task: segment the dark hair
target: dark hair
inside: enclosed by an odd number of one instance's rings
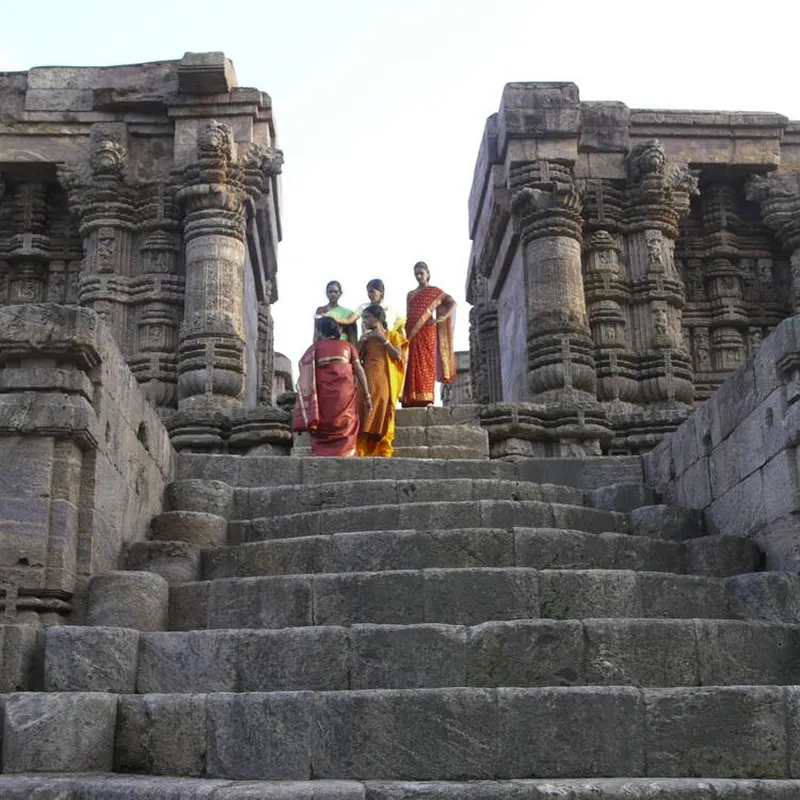
[[[316,321],[317,330],[323,338],[338,338],[340,335],[340,326],[333,317],[324,316]]]
[[[366,287],[367,291],[372,290],[377,290],[381,292],[382,298],[385,293],[384,282],[380,279],[372,279],[367,283]]]
[[[341,294],[342,292],[342,287],[339,281],[335,280],[331,280],[333,281],[329,281],[326,285],[326,292],[330,286],[334,285],[338,287]]]
[[[419,261],[414,265],[414,269],[420,268],[424,268],[428,274],[430,274],[430,270],[428,266],[425,262],[421,261]]]
[[[365,307],[362,313],[366,313],[378,319],[378,320],[384,328],[387,327],[386,315],[384,310],[379,304],[372,304]]]

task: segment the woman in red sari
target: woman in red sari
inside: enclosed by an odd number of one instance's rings
[[[453,347],[453,316],[456,304],[453,298],[437,287],[429,285],[430,275],[427,265],[419,261],[414,267],[414,274],[419,286],[408,294],[406,328],[409,345],[405,382],[401,398],[402,407],[422,407],[432,405],[435,399],[434,386],[436,379],[443,383],[452,383],[455,379],[455,355]]]
[[[317,321],[317,332],[320,338],[304,354],[300,361],[297,398],[294,413],[294,428],[298,431],[308,431],[311,439],[311,453],[315,456],[355,456],[359,422],[357,407],[356,382],[362,387],[365,393],[364,402],[367,409],[371,409],[372,403],[365,375],[355,348],[350,342],[340,338],[340,326],[332,317],[323,317]]]

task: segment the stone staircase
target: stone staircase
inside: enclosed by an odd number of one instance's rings
[[[318,800],[538,800],[542,798],[727,800],[800,798],[800,666],[800,577],[760,571],[761,555],[750,541],[705,534],[698,514],[660,505],[642,485],[638,458],[523,461],[271,458],[182,455],[169,494],[171,509],[153,520],[153,539],[130,548],[130,570],[93,579],[86,624],[26,633],[30,663],[2,698],[5,710],[0,797],[93,800],[101,798],[298,798]],[[6,642],[19,641],[19,630],[5,625]]]
[[[397,409],[395,424],[394,458],[471,459],[487,459],[489,455],[489,445],[488,432],[479,425],[479,407],[474,405],[464,405],[455,407],[437,407]],[[310,444],[307,434],[298,434],[295,438],[292,454],[296,456],[310,456]]]

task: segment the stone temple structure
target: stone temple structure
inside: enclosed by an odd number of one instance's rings
[[[220,54],[187,54],[181,61],[98,69],[40,69],[0,76],[0,258],[3,280],[0,331],[0,792],[2,800],[659,800],[787,800],[800,796],[800,323],[774,285],[791,278],[793,184],[784,168],[747,179],[735,164],[698,178],[728,187],[689,230],[708,303],[692,317],[676,267],[675,232],[691,222],[697,177],[648,134],[627,159],[623,108],[581,117],[580,157],[571,162],[570,136],[507,141],[535,157],[516,169],[513,193],[494,171],[487,197],[508,196],[519,227],[492,228],[508,255],[475,280],[472,374],[464,357],[444,408],[406,409],[398,418],[398,459],[290,457],[286,414],[269,403],[289,404],[290,365],[272,351],[269,303],[274,300],[279,161],[267,95],[235,86],[231,64]],[[544,90],[534,107],[512,86],[505,129],[547,131],[570,117],[571,87]],[[509,372],[488,334],[527,321],[527,379],[520,371],[518,403],[483,402]],[[525,444],[573,454],[598,447],[642,448],[662,437],[647,453],[586,458],[525,457]],[[708,327],[708,369],[698,369],[676,337],[682,327]],[[492,296],[496,269],[528,290],[518,316]],[[740,144],[735,123],[726,128],[733,155],[763,164],[777,139]],[[758,271],[759,304],[741,271],[753,259],[770,260],[771,289]],[[596,157],[603,182],[584,191],[573,171]],[[749,330],[776,328],[744,359],[744,315]],[[711,391],[743,357],[743,363],[691,414],[692,399]],[[630,383],[609,398],[622,367]],[[627,258],[644,269],[625,281]],[[751,203],[762,203],[763,227]]]
[[[800,124],[773,113],[693,112],[631,109],[619,102],[581,102],[576,85],[568,83],[511,83],[504,88],[499,111],[487,120],[468,203],[472,243],[466,294],[471,304],[471,360],[475,400],[488,405],[483,416],[495,455],[635,453],[648,450],[677,425],[747,359],[781,319],[800,311]]]
[[[276,299],[276,248],[281,235],[279,188],[282,154],[277,148],[269,96],[260,91],[238,87],[231,62],[220,53],[188,54],[180,61],[107,68],[40,68],[3,75],[0,84],[0,307],[31,303],[75,304],[94,310],[105,323],[149,401],[168,425],[174,447],[222,450],[257,437],[257,430],[271,427],[254,408],[260,403],[270,404],[273,392],[273,336],[270,306]]]

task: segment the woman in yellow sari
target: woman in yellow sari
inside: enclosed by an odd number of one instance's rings
[[[360,392],[361,424],[357,441],[358,456],[387,457],[392,456],[395,427],[395,414],[397,402],[403,385],[408,341],[402,332],[404,320],[400,319],[392,330],[387,330],[385,312],[380,305],[374,304],[366,307],[362,314],[362,325],[364,333],[359,342],[359,354],[366,376],[372,403],[372,409],[365,408],[365,394]]]

